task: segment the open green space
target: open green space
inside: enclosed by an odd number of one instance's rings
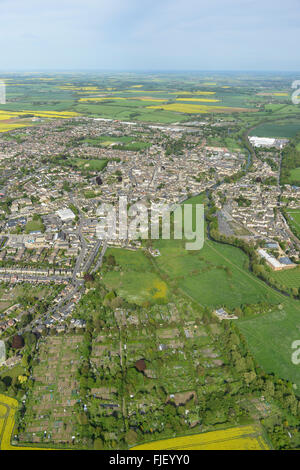
[[[293,351],[292,346],[293,341],[299,340],[300,316],[300,307],[298,301],[287,300],[282,302],[282,308],[277,307],[271,312],[263,315],[259,315],[252,319],[242,320],[238,320],[238,326],[244,335],[250,348],[259,364],[268,372],[273,372],[278,376],[289,380],[298,387],[294,391],[300,396],[300,379],[299,366],[292,363],[292,355]]]
[[[109,271],[103,275],[103,281],[108,289],[116,291],[119,296],[131,303],[135,303],[138,305],[142,305],[146,303],[163,303],[167,301],[169,293],[167,285],[154,271],[152,264],[142,251],[131,251],[111,248],[107,252],[107,256],[113,255],[117,265],[117,271]]]
[[[300,209],[292,209],[288,208],[286,212],[287,212],[289,219],[289,224],[292,228],[296,228],[300,233]]]
[[[32,232],[39,231],[43,232],[45,229],[44,225],[41,219],[37,219],[27,222],[27,223],[25,227],[26,232],[28,233]]]
[[[290,171],[290,178],[294,185],[295,184],[300,183],[300,167],[296,167],[298,168],[292,169]]]
[[[295,136],[300,130],[300,120],[296,121],[290,120],[280,121],[272,123],[265,123],[258,126],[251,131],[250,135],[253,136],[264,137],[291,138]]]
[[[284,286],[294,288],[300,288],[300,267],[294,267],[296,268],[281,271],[273,272],[272,274],[272,278],[279,281]]]
[[[128,136],[101,136],[94,138],[88,138],[83,141],[92,146],[108,147],[113,145],[117,149],[137,151],[150,147],[151,144],[147,142],[137,141],[132,137]]]

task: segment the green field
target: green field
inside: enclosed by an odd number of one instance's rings
[[[250,135],[253,136],[264,137],[291,138],[295,136],[300,130],[300,121],[292,121],[282,121],[271,123],[265,123],[258,126],[251,131]]]
[[[272,274],[272,278],[279,281],[284,286],[290,287],[293,288],[299,288],[300,286],[300,267],[296,267],[296,268],[280,271],[274,272]]]
[[[255,277],[247,269],[247,258],[241,251],[233,247],[212,242],[206,241],[204,248],[198,252],[187,252],[180,241],[160,241],[156,245],[160,250],[162,256],[155,258],[155,262],[162,274],[167,273],[168,277],[166,281],[170,290],[176,288],[202,305],[214,308],[222,305],[231,308],[248,303],[256,303],[266,301],[274,305],[274,310],[267,314],[254,316],[250,319],[238,321],[238,325],[245,336],[250,348],[258,362],[267,372],[274,372],[280,377],[290,380],[297,385],[300,394],[300,382],[299,367],[293,365],[291,361],[292,350],[291,345],[294,340],[299,339],[300,321],[300,307],[299,303],[277,292]],[[108,253],[113,254],[117,262],[122,268],[120,272],[113,271],[105,274],[103,279],[107,287],[116,290],[119,295],[130,301],[140,305],[151,300],[151,290],[156,282],[161,281],[158,275],[151,271],[151,264],[141,251],[133,252],[120,249],[110,249]],[[278,274],[284,276],[291,276],[292,270]],[[225,271],[226,266],[230,268],[231,274]]]
[[[66,159],[60,156],[55,156],[53,159],[53,163],[58,163],[63,166],[66,166],[76,168],[82,171],[82,172],[97,171],[102,171],[106,166],[109,160],[105,159],[82,158],[70,158]]]
[[[103,159],[75,159],[74,162],[79,169],[84,169],[94,171],[101,171],[105,168],[107,164],[107,160]]]
[[[38,220],[34,220],[27,222],[25,229],[27,233],[35,231],[42,231],[42,233],[45,229],[45,228],[41,220],[40,219]]]
[[[290,172],[290,179],[294,184],[299,182],[300,184],[300,168],[298,167],[299,168],[291,169]]]
[[[202,305],[214,308],[222,306],[233,308],[245,304],[257,303],[263,301],[268,301],[276,304],[277,297],[273,290],[268,288],[264,283],[256,278],[247,270],[248,258],[241,250],[227,245],[223,245],[207,240],[202,250],[198,251],[186,251],[183,244],[179,241],[166,241],[160,240],[155,244],[163,256],[156,258],[156,263],[160,270],[168,275],[169,279],[176,283],[176,286]]]
[[[289,218],[289,223],[290,227],[300,233],[300,210],[298,209],[287,209],[287,213]]]
[[[122,136],[118,137],[110,136],[101,136],[92,139],[90,138],[85,139],[84,142],[92,146],[101,147],[108,147],[114,144],[114,148],[125,150],[138,151],[150,147],[151,144],[147,142],[137,141],[132,137],[128,136]]]
[[[152,264],[146,257],[142,251],[131,251],[111,248],[107,252],[107,256],[113,255],[118,266],[118,271],[110,271],[103,275],[103,281],[108,289],[116,291],[118,295],[131,303],[135,303],[139,306],[149,302],[152,303],[167,301],[169,293],[167,285],[154,271]]]
[[[282,305],[282,310],[276,309],[270,313],[247,320],[239,320],[238,325],[240,329],[246,338],[250,348],[259,364],[268,372],[275,372],[278,376],[289,380],[297,385],[296,393],[300,396],[300,366],[292,363],[291,356],[293,352],[292,343],[300,338],[300,307],[298,301],[287,300],[283,300]]]

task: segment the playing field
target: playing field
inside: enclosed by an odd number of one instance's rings
[[[288,209],[287,212],[287,221],[291,229],[297,237],[299,237],[300,231],[300,210],[298,209]]]
[[[193,435],[157,441],[133,447],[132,450],[269,450],[269,447],[262,435],[261,430],[258,426],[252,426],[236,427],[228,429]]]
[[[281,285],[288,287],[295,288],[299,288],[300,286],[300,267],[296,267],[296,268],[281,271],[273,272],[272,274],[272,278],[276,280],[280,281]]]

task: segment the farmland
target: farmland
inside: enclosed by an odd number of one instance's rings
[[[270,110],[272,114],[277,113],[283,118],[296,112],[295,107],[288,105],[290,97],[287,83],[282,79],[282,88],[275,91],[271,80],[266,76],[264,80],[249,77],[249,85],[245,91],[244,80],[238,77],[218,76],[215,81],[206,80],[205,74],[192,74],[180,77],[180,81],[175,77],[159,74],[137,76],[133,74],[129,77],[123,78],[119,75],[93,76],[82,74],[73,76],[38,74],[33,77],[22,74],[16,74],[12,77],[0,76],[7,82],[7,104],[0,106],[0,131],[5,132],[12,129],[32,125],[31,119],[75,118],[79,116],[90,116],[111,119],[140,121],[158,123],[168,123],[183,122],[189,119],[189,115],[202,117],[214,113],[228,115],[237,114],[249,121],[256,115],[255,119],[258,123],[265,115],[265,111]],[[288,133],[293,134],[296,124],[291,122]],[[278,132],[284,131],[279,125]]]
[[[285,121],[281,121],[275,122],[262,124],[254,128],[249,134],[253,136],[264,137],[290,138],[295,136],[300,130],[300,121],[290,120]]]
[[[210,432],[203,434],[198,434],[152,442],[131,448],[133,450],[268,450],[269,446],[262,435],[262,431],[259,427],[251,426],[246,426],[244,427],[227,429]]]

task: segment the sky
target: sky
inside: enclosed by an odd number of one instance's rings
[[[139,70],[143,71],[172,70],[241,70],[300,71],[300,51],[298,46],[300,35],[300,0],[101,0],[0,0],[0,70]]]

